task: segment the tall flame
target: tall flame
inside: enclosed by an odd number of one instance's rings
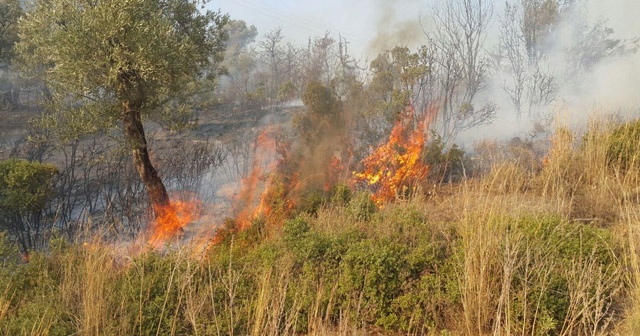
[[[402,119],[396,122],[386,143],[377,148],[363,161],[364,169],[361,173],[354,173],[355,182],[365,183],[373,192],[372,199],[379,207],[383,207],[385,203],[394,200],[397,196],[415,192],[416,184],[425,179],[428,173],[428,166],[422,162],[421,157],[425,142],[425,127],[428,121],[414,123],[414,115],[413,110],[409,109]]]
[[[236,224],[239,230],[243,230],[249,227],[253,218],[260,215],[263,201],[264,195],[268,190],[268,181],[266,181],[270,172],[274,169],[277,162],[275,159],[276,155],[276,142],[273,136],[274,129],[268,128],[260,133],[256,139],[252,167],[251,171],[248,176],[242,179],[241,184],[241,189],[237,197],[236,208]],[[264,183],[264,187],[260,186]]]

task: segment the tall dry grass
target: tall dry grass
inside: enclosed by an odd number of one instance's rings
[[[98,241],[54,247],[50,252],[34,256],[28,264],[1,259],[19,275],[14,277],[3,273],[0,284],[0,332],[5,334],[40,335],[72,334],[85,335],[433,335],[640,335],[640,187],[640,162],[635,154],[627,158],[624,167],[612,162],[609,147],[612,125],[595,122],[585,136],[560,128],[555,134],[552,147],[541,166],[533,166],[527,161],[494,161],[484,176],[437,188],[430,193],[399,201],[380,210],[371,209],[359,193],[346,205],[325,205],[312,214],[296,217],[296,231],[274,228],[255,242],[238,233],[204,254],[194,252],[194,246],[171,247],[162,254],[145,252],[135,257],[116,253],[113,246]],[[381,275],[369,272],[367,268],[383,273],[394,260],[405,268]],[[393,287],[389,283],[400,280],[405,282]]]

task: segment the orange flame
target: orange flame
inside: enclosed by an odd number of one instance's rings
[[[256,139],[254,150],[254,154],[251,173],[246,177],[242,179],[241,186],[241,190],[237,197],[236,210],[236,223],[239,230],[246,230],[250,225],[252,220],[262,213],[264,195],[268,190],[268,181],[265,180],[269,172],[273,170],[278,161],[275,160],[276,154],[276,142],[272,135],[273,129],[267,128],[260,133]],[[261,192],[259,191],[261,183],[267,183]]]
[[[341,152],[335,152],[332,157],[331,163],[329,164],[325,178],[324,189],[326,193],[339,182],[342,174],[346,171],[346,166],[342,159]]]
[[[199,219],[200,216],[201,202],[197,200],[193,200],[189,201],[174,201],[167,206],[161,208],[156,212],[159,214],[153,223],[152,228],[153,231],[151,236],[148,241],[150,245],[157,249],[170,239],[177,236],[182,233],[184,227],[188,224]]]
[[[255,194],[260,177],[262,174],[261,169],[255,168],[248,177],[242,179],[242,188],[238,196],[238,201],[237,206],[241,207],[236,217],[237,222],[239,229],[243,230],[250,224],[253,204],[254,204],[256,196]]]
[[[414,115],[413,110],[409,109],[403,118],[396,123],[392,130],[387,142],[374,150],[363,162],[364,172],[354,174],[355,181],[364,183],[373,190],[372,199],[379,207],[383,207],[385,203],[393,200],[399,195],[415,192],[416,185],[428,175],[428,166],[422,162],[421,157],[425,142],[425,126],[428,120],[422,122],[414,123]],[[413,125],[412,129],[407,129]]]

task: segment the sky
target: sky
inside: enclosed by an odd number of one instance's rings
[[[418,46],[423,35],[418,23],[421,12],[427,12],[431,1],[417,0],[215,0],[208,4],[209,9],[219,9],[224,13],[228,13],[232,19],[240,19],[257,27],[260,37],[272,30],[281,27],[284,36],[296,44],[306,44],[309,37],[321,36],[328,31],[333,34],[340,34],[347,40],[350,53],[357,58],[371,59],[382,49],[399,45]],[[375,47],[385,36],[390,36],[403,29],[413,32],[407,36],[388,40],[380,46]],[[416,29],[405,29],[413,25]]]
[[[442,4],[446,0],[213,0],[207,4],[207,8],[229,14],[232,19],[240,19],[257,27],[260,37],[274,29],[281,28],[285,37],[296,44],[305,44],[309,37],[321,36],[328,31],[334,34],[341,34],[348,42],[354,56],[363,55],[368,60],[384,49],[399,45],[414,47],[424,43],[424,36],[422,29],[434,5]],[[640,32],[640,21],[637,16],[640,5],[640,0],[582,0],[591,19],[607,19],[607,25],[613,28],[620,38],[630,38]],[[494,0],[494,19],[502,14],[505,0]]]

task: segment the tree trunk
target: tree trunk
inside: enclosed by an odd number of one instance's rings
[[[129,101],[123,101],[124,112],[123,119],[125,137],[132,151],[133,157],[133,162],[146,188],[156,217],[160,215],[165,208],[170,205],[170,200],[164,184],[152,164],[149,157],[146,138],[141,120],[140,109]]]

